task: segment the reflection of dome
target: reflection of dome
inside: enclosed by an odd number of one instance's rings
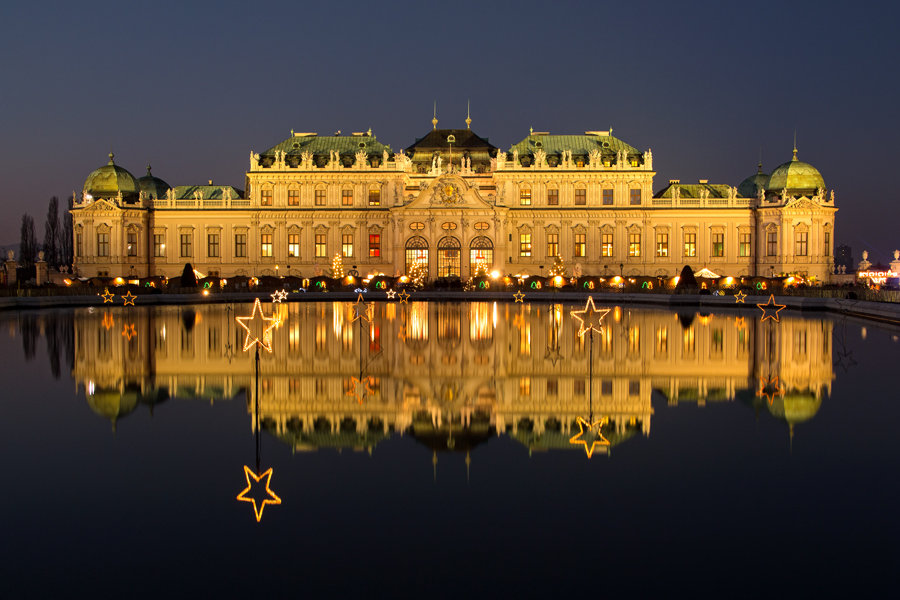
[[[821,406],[821,398],[816,398],[813,394],[788,393],[783,396],[775,395],[772,403],[767,406],[770,413],[775,418],[786,422],[791,425],[804,422],[814,417],[817,413]]]
[[[792,160],[777,167],[772,173],[766,186],[766,190],[771,192],[780,193],[785,189],[790,193],[804,193],[804,195],[814,195],[819,188],[825,188],[824,179],[816,168],[809,164],[798,160],[794,149],[794,156]]]
[[[132,174],[125,169],[116,165],[113,160],[114,156],[111,152],[108,164],[95,170],[87,177],[83,189],[94,198],[114,198],[121,192],[124,198],[132,200],[137,198],[141,189],[139,182]]]
[[[137,180],[141,191],[145,192],[148,198],[155,199],[164,198],[170,187],[166,182],[156,177],[151,174],[151,168],[148,164],[147,170],[147,174]]]
[[[759,189],[765,191],[767,184],[769,180],[769,176],[763,173],[762,168],[762,163],[760,163],[758,169],[758,173],[749,177],[739,184],[737,189],[740,196],[748,198],[757,198]]]
[[[113,431],[115,431],[117,420],[133,412],[137,405],[138,401],[138,395],[134,392],[128,391],[121,393],[115,389],[100,389],[91,394],[87,394],[87,401],[91,409],[100,416],[110,420],[112,424]]]

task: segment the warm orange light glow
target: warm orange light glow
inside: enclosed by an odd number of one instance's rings
[[[110,312],[106,312],[102,320],[102,324],[108,332],[114,324],[114,320]]]
[[[578,319],[580,323],[578,334],[580,337],[592,330],[602,334],[603,329],[601,323],[603,317],[611,310],[607,309],[596,310],[592,296],[589,296],[585,309],[580,311],[572,311],[571,314],[574,318]]]
[[[393,299],[395,298],[397,294],[396,294],[395,290],[392,289],[387,291],[386,296],[389,299]]]
[[[129,305],[130,303],[133,307],[134,305],[134,301],[136,297],[132,295],[130,291],[129,291],[123,296],[122,297],[124,301],[124,305]]]
[[[766,397],[769,405],[774,404],[774,395],[780,395],[784,396],[785,391],[783,387],[780,387],[778,375],[773,379],[767,380],[760,376],[760,390],[755,394],[759,397]],[[770,386],[774,386],[774,391],[766,392],[766,389]]]
[[[124,325],[124,330],[122,333],[123,336],[127,338],[128,341],[131,341],[136,335],[135,323],[128,325]]]
[[[404,289],[399,295],[401,304],[406,304],[410,296]]]
[[[279,290],[271,294],[273,303],[280,303],[287,298],[288,294],[285,290]]]
[[[524,294],[520,291],[519,291],[514,294],[516,304],[517,303],[522,303],[524,298]]]
[[[272,353],[271,338],[271,331],[280,321],[275,317],[265,317],[262,310],[259,298],[254,301],[254,307],[251,316],[247,317],[235,317],[238,322],[247,332],[243,348],[244,351],[257,344]],[[257,337],[253,337],[252,333],[247,323],[249,321],[255,320],[257,312],[258,311],[262,320],[264,329],[262,340]]]
[[[739,293],[735,295],[736,303],[745,303],[745,299],[747,295],[742,291],[739,291]]]
[[[367,376],[360,379],[353,377],[351,379],[351,390],[348,391],[346,395],[356,398],[359,404],[362,405],[364,397],[375,392],[373,387],[374,381],[372,376]]]
[[[778,312],[786,307],[786,305],[779,305],[774,302],[774,294],[772,294],[766,304],[756,304],[764,312],[760,322],[764,322],[768,318],[774,319],[773,320],[779,323]]]
[[[364,302],[362,293],[359,293],[357,301],[353,306],[354,312],[354,316],[351,320],[351,323],[361,319],[371,323],[374,316],[374,303],[370,303],[368,304]]]
[[[607,419],[601,419],[592,423],[580,416],[576,420],[580,430],[578,434],[569,439],[569,443],[575,445],[582,444],[588,458],[590,458],[597,447],[607,447],[611,444],[601,433],[602,426],[607,422]]]
[[[104,301],[104,303],[112,303],[115,296],[115,294],[109,293],[108,288],[104,288],[104,292],[101,296],[103,297]]]
[[[247,502],[251,502],[253,505],[257,522],[260,522],[263,511],[266,504],[272,504],[274,505],[281,504],[281,500],[270,488],[270,483],[273,472],[273,468],[270,468],[257,477],[249,467],[244,466],[244,470],[247,482],[247,487],[237,496],[237,500]],[[265,477],[265,491],[270,497],[262,500],[258,507],[255,498],[249,498],[244,496],[252,489],[251,477],[257,484]]]

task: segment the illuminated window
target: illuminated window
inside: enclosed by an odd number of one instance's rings
[[[657,234],[657,257],[668,257],[668,234],[664,233],[659,233],[661,234]]]
[[[261,257],[273,257],[273,234],[269,233],[270,234],[261,234]]]
[[[531,234],[520,234],[520,257],[530,257],[532,249]]]
[[[668,349],[668,328],[658,328],[656,332],[656,354],[666,354]]]
[[[342,234],[342,257],[353,257],[353,234]]]
[[[414,222],[410,224],[410,229],[414,231],[419,231],[424,229],[424,223],[420,222]]]
[[[214,234],[210,233],[212,234],[208,234],[208,250],[207,255],[211,258],[215,258],[219,257],[219,234]]]
[[[342,191],[342,206],[353,206],[353,191],[346,189]]]
[[[273,194],[272,190],[262,190],[261,195],[261,206],[272,206],[273,202]]]
[[[374,189],[370,189],[368,194],[369,206],[375,207],[380,206],[380,190]]]
[[[684,236],[684,257],[692,257],[696,256],[696,233],[686,233]]]
[[[520,378],[520,385],[519,396],[530,396],[531,392],[531,379],[528,377]]]
[[[380,257],[380,234],[369,234],[369,257]]]
[[[192,257],[192,234],[180,234],[181,250],[181,257]]]
[[[633,233],[629,235],[629,257],[641,257],[641,233]]]
[[[295,258],[300,256],[300,234],[288,234],[288,257]]]
[[[586,234],[575,234],[574,251],[574,257],[586,257]]]
[[[299,190],[295,190],[291,189],[293,190],[288,190],[288,206],[300,206],[300,199]]]
[[[557,234],[548,234],[547,239],[548,239],[547,252],[547,257],[555,257],[559,255],[559,245],[558,241],[559,235]]]
[[[154,234],[154,257],[165,257],[165,249],[164,234]]]
[[[574,205],[586,205],[586,189],[575,189],[575,198]]]
[[[246,250],[247,242],[247,234],[235,234],[235,257],[243,258],[247,256]]]
[[[794,331],[794,355],[805,355],[807,352],[807,331]]]
[[[521,189],[520,192],[520,205],[527,206],[531,205],[531,189]]]
[[[808,256],[808,232],[797,232],[796,235],[795,254],[798,256]]]
[[[490,228],[490,224],[486,222],[479,222],[474,224],[474,229],[478,231],[484,231]]]
[[[137,239],[137,234],[129,232],[127,235],[127,252],[128,256],[137,256],[137,250],[138,246]]]
[[[456,230],[459,226],[455,223],[450,222],[446,222],[441,225],[442,230],[449,231]]]
[[[315,234],[315,256],[318,258],[327,256],[326,249],[326,234]]]
[[[712,233],[712,257],[724,257],[724,233]]]
[[[409,273],[411,271],[413,264],[417,263],[428,269],[428,244],[426,240],[420,236],[415,236],[408,240],[406,246],[406,272]]]
[[[602,205],[613,205],[614,202],[613,189],[603,189],[602,200]]]
[[[751,233],[740,233],[739,236],[739,257],[749,257],[751,250]]]
[[[601,253],[603,257],[613,257],[613,234],[609,234],[601,234]]]
[[[630,205],[641,205],[642,201],[641,189],[630,189]]]
[[[640,354],[640,329],[638,326],[628,327],[628,338],[629,342],[628,351],[631,354]]]
[[[105,257],[109,255],[109,233],[97,233],[97,255]]]
[[[550,206],[555,206],[559,205],[559,189],[549,189],[547,193],[547,204]]]
[[[777,256],[777,232],[767,232],[767,256]]]
[[[322,189],[316,189],[315,192],[315,206],[326,206],[326,191]]]

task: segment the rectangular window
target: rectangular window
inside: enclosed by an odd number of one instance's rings
[[[684,257],[696,257],[696,233],[685,233],[684,236]]]
[[[613,205],[614,202],[613,189],[603,189],[603,197],[602,201],[603,205]]]
[[[380,257],[380,234],[369,234],[369,257]]]
[[[247,256],[246,248],[247,244],[247,234],[235,234],[235,257],[239,258],[243,258]]]
[[[601,234],[601,253],[603,257],[613,257],[613,234]]]
[[[97,255],[105,257],[109,255],[109,233],[97,233]]]
[[[165,257],[165,249],[164,234],[154,234],[154,257]]]
[[[208,234],[208,251],[207,253],[209,258],[214,258],[219,257],[219,234]]]
[[[326,251],[326,234],[315,234],[315,256],[318,258],[327,256]]]
[[[300,256],[300,234],[288,234],[288,258],[296,258]]]
[[[520,234],[520,257],[530,257],[532,249],[531,238],[531,234]]]
[[[555,257],[559,255],[559,240],[558,242],[559,234],[548,234],[547,239],[548,237],[547,256],[550,257]]]
[[[555,206],[559,205],[559,189],[549,189],[547,193],[547,204],[550,206]]]
[[[127,233],[127,256],[137,256],[138,243],[137,240],[137,233]]]
[[[521,189],[520,192],[520,205],[525,206],[531,206],[531,189]]]
[[[81,257],[79,256],[83,256],[83,233],[77,233],[75,237],[75,255]]]
[[[641,189],[630,189],[630,205],[640,205],[642,201],[641,194]]]
[[[575,189],[575,200],[574,205],[586,205],[586,189]]]
[[[657,234],[657,257],[668,257],[668,234],[664,233],[659,233],[661,234]]]
[[[342,234],[342,257],[353,257],[353,234]]]
[[[380,190],[374,189],[370,189],[368,196],[369,202],[369,206],[375,207],[380,206]]]
[[[830,232],[824,232],[824,256],[831,256],[830,239]]]
[[[777,256],[777,232],[767,232],[767,256]]]
[[[342,206],[353,206],[353,190],[342,190]]]
[[[712,233],[712,257],[724,257],[724,233]]]
[[[299,190],[288,190],[288,206],[300,206],[300,194]]]
[[[273,206],[273,201],[272,190],[262,190],[261,195],[261,206]]]
[[[629,235],[629,257],[641,257],[641,233],[633,233]]]
[[[739,236],[739,257],[749,257],[751,248],[751,233],[740,233]]]
[[[261,257],[273,257],[273,234],[261,234]]]
[[[315,190],[315,206],[326,206],[326,190]]]
[[[575,234],[574,257],[586,257],[586,234]]]
[[[798,232],[796,235],[796,243],[795,254],[798,256],[808,256],[808,232]]]
[[[180,234],[181,250],[181,257],[192,257],[192,234],[188,233],[188,234]]]

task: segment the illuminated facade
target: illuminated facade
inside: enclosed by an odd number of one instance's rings
[[[404,274],[414,260],[427,264],[429,277],[471,277],[478,262],[506,274],[543,274],[558,256],[585,275],[620,275],[675,276],[686,263],[698,270],[703,265],[723,276],[799,273],[827,280],[833,271],[834,197],[815,168],[794,158],[767,175],[760,170],[736,187],[709,183],[683,184],[675,179],[654,195],[653,153],[641,151],[603,130],[576,136],[532,132],[505,153],[468,129],[439,129],[435,129],[398,154],[368,133],[328,136],[298,132],[265,152],[251,155],[244,190],[214,185],[171,187],[149,173],[138,179],[112,161],[89,175],[74,209],[76,266],[81,276],[177,276],[188,261],[200,272],[228,276],[294,275],[307,277],[328,266],[336,253],[361,274]]]

